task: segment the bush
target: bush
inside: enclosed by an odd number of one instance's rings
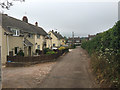
[[[58,48],[58,50],[62,50],[67,49],[65,47],[62,47]]]
[[[23,50],[20,50],[17,55],[20,56],[24,56],[24,54]]]
[[[75,43],[74,45],[71,45],[71,49],[75,49],[76,47]]]
[[[36,49],[36,53],[40,55],[41,53],[42,55],[42,51],[38,49]]]
[[[49,51],[45,54],[56,54],[58,52],[53,51]]]
[[[45,54],[50,51],[52,51],[52,50],[48,48],[44,48],[46,49],[43,49],[43,53]]]
[[[107,31],[104,32],[96,35],[92,40],[88,41],[82,43],[81,47],[87,50],[89,54],[90,54],[92,58],[91,63],[93,70],[96,74],[98,79],[99,79],[100,82],[108,82],[111,87],[116,87],[120,88],[120,77],[119,79],[120,73],[120,57],[119,59],[120,55],[120,21],[118,21],[114,26]]]

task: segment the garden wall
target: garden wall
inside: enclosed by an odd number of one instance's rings
[[[64,53],[68,51],[69,50],[61,50],[60,52],[59,50],[57,54],[53,54],[49,55],[45,54],[38,56],[30,56],[26,57],[20,56],[7,56],[7,61],[6,66],[9,67],[15,66],[15,67],[19,66],[17,67],[22,66],[28,66],[34,64],[41,63],[42,62],[46,62],[55,61],[55,59],[62,55]]]

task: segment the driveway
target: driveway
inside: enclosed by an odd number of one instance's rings
[[[6,67],[2,69],[3,74],[2,79],[2,87],[5,88],[37,88],[37,87],[46,76],[50,71],[55,64],[57,62],[49,62],[47,63],[43,63],[27,67],[7,67],[6,69]]]

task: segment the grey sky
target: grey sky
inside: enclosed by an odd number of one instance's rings
[[[14,6],[11,7],[10,10],[4,10],[4,13],[6,13],[10,16],[14,17],[18,19],[22,19],[22,18],[25,14],[28,18],[30,24],[31,23],[33,24],[37,21],[40,27],[44,28],[47,32],[52,29],[56,29],[62,34],[67,36],[71,36],[71,32],[73,31],[75,32],[75,36],[86,36],[89,34],[95,34],[99,32],[105,31],[110,28],[114,25],[118,18],[118,5],[117,0],[113,2],[112,2],[113,0],[108,1],[104,2],[93,2],[93,0],[90,1],[92,2],[87,2],[87,0],[85,0],[83,3],[83,0],[79,1],[75,0],[69,0],[71,1],[65,0],[67,1],[59,0],[58,1],[52,0],[51,1],[45,0],[25,0],[27,1],[23,3],[17,2],[14,3]],[[25,13],[26,11],[26,15]]]

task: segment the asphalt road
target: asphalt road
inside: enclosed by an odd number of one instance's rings
[[[100,87],[94,82],[95,79],[91,72],[91,70],[89,66],[90,59],[89,58],[87,54],[82,48],[78,47],[75,49],[74,49],[68,53],[64,56],[60,57],[58,61],[53,68],[50,73],[51,74],[48,74],[46,78],[43,80],[39,86],[39,88],[96,88]]]

